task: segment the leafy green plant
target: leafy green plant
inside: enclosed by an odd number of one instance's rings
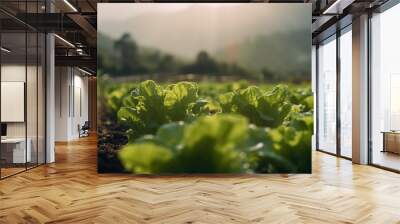
[[[120,153],[120,158],[126,169],[135,173],[140,166],[151,164],[156,161],[162,160],[165,168],[162,173],[233,173],[246,171],[244,170],[245,155],[241,150],[247,136],[248,122],[246,118],[238,115],[231,115],[222,114],[218,115],[201,117],[189,124],[177,123],[166,124],[159,129],[156,135],[152,136],[145,136],[136,140],[135,143],[125,146]],[[143,148],[149,149],[150,146],[152,151],[165,151],[167,148],[169,153],[168,162],[160,159],[160,155],[154,154],[150,154],[143,156]],[[150,173],[157,168],[147,168],[145,169]],[[167,153],[163,153],[162,158],[167,158]]]
[[[304,111],[309,111],[313,110],[313,104],[314,106],[313,98],[313,94],[311,90],[312,89],[308,87],[306,88],[294,88],[289,91],[289,98],[292,103],[298,105],[303,105],[304,107]]]
[[[140,143],[136,144],[125,146],[124,150],[120,150],[120,156],[126,169],[131,171],[134,173],[148,174],[165,172],[168,168],[169,164],[172,159],[172,154],[170,150],[162,146],[151,143]]]
[[[296,116],[292,115],[291,119],[287,119],[282,126],[273,129],[265,128],[252,127],[249,132],[251,136],[250,140],[254,146],[250,148],[248,156],[252,169],[257,173],[311,173],[311,146],[312,128],[313,124],[312,115],[307,113],[301,113]]]
[[[199,98],[198,93],[198,88],[196,84],[188,82],[181,82],[163,87],[151,80],[147,80],[139,84],[138,87],[132,90],[130,95],[124,98],[122,105],[118,112],[118,120],[128,126],[129,126],[128,134],[131,140],[132,140],[145,134],[154,134],[161,125],[171,122],[178,121],[185,121],[190,120],[199,115],[209,113],[206,106],[208,102]]]
[[[218,114],[211,116],[200,117],[188,125],[181,122],[163,125],[155,135],[146,135],[129,144],[122,149],[119,156],[126,169],[134,173],[229,173],[252,172],[259,173],[288,172],[296,172],[309,173],[311,168],[311,134],[309,116],[298,116],[296,122],[303,122],[305,125],[296,125],[287,120],[287,126],[281,126],[274,129],[257,127],[248,123],[248,119],[244,116],[231,114]],[[147,154],[142,150],[150,150]]]
[[[101,132],[99,140],[102,163],[109,163],[111,157],[119,161],[128,172],[156,174],[168,173],[309,173],[311,169],[311,139],[313,127],[313,96],[310,88],[302,86],[271,85],[249,86],[247,82],[227,83],[202,83],[182,82],[160,85],[151,80],[138,83],[103,83],[103,96]]]
[[[219,101],[221,106],[222,112],[229,113],[238,113],[247,117],[250,121],[252,123],[259,126],[276,127],[282,124],[285,118],[291,110],[292,104],[289,100],[289,91],[287,86],[278,85],[270,91],[264,91],[258,87],[254,86],[251,86],[245,89],[241,89],[228,93],[224,94],[219,97]]]

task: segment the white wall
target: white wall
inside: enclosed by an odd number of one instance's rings
[[[25,65],[19,65],[15,64],[17,65],[2,65],[1,68],[1,81],[16,81],[25,82],[26,69]],[[13,122],[11,123],[7,123],[7,136],[10,137],[25,137],[25,123],[23,122]],[[1,110],[5,110],[8,108],[1,108]]]
[[[69,106],[68,101],[70,100],[68,95],[70,82],[69,68],[65,67],[56,67],[55,70],[55,114],[54,112],[55,118],[55,141],[68,141],[69,126],[68,122],[69,112]]]
[[[32,71],[36,71],[36,67],[30,66],[26,67],[25,65],[11,64],[1,65],[1,81],[8,82],[26,82],[25,78],[26,74],[26,68],[29,75]],[[25,137],[25,122],[8,122],[7,133],[9,137]],[[29,90],[27,93],[28,98],[27,100],[29,104],[32,100],[31,98],[36,98],[36,89],[31,93]],[[32,116],[33,114],[28,114],[28,121],[34,120]],[[7,110],[7,108],[2,108],[2,110]],[[34,118],[36,119],[36,114],[34,114]],[[27,126],[31,127],[32,125]],[[36,81],[35,84],[36,86]]]
[[[70,67],[56,67],[56,76],[55,107],[55,125],[56,129],[55,136],[55,141],[68,141],[79,138],[78,125],[83,125],[85,121],[88,121],[88,78],[81,72],[78,69]]]
[[[71,126],[72,127],[71,134],[74,138],[79,137],[78,126],[79,125],[83,126],[82,125],[86,122],[84,121],[88,121],[88,79],[86,76],[82,76],[82,72],[79,72],[77,76],[76,72],[79,70],[74,70],[75,75],[74,76],[74,83],[73,81],[74,90],[72,98],[74,99],[72,111],[72,115]]]

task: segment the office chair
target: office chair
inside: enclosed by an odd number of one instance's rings
[[[79,124],[78,126],[79,132],[79,138],[84,137],[90,136],[89,135],[90,125],[89,121],[85,121],[84,125],[81,128]]]

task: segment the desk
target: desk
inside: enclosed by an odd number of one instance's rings
[[[3,159],[3,152],[7,152],[5,153],[6,158],[5,158],[7,162],[12,163],[22,163],[31,162],[31,148],[32,142],[30,138],[28,138],[26,142],[28,143],[25,152],[25,138],[4,138],[6,139],[1,139],[2,151],[2,155]]]
[[[383,148],[382,152],[390,152],[398,154],[400,154],[400,132],[398,131],[385,131],[380,133],[384,134],[383,135]]]

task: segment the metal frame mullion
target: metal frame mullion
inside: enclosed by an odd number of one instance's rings
[[[319,95],[319,43],[318,45],[317,43],[315,53],[316,51],[316,63],[315,61],[316,67],[315,84],[316,90],[315,97],[316,99],[314,100],[315,104],[315,109],[316,117],[315,115],[316,125],[316,150],[319,150],[319,97],[318,99]]]
[[[0,51],[0,124],[2,124],[1,119],[1,108],[2,110],[1,105],[1,83],[2,75],[1,71],[2,63],[2,54]],[[2,147],[0,143],[0,181],[2,178],[2,172],[1,174],[2,166],[1,160],[2,156],[1,158]],[[1,26],[2,28],[1,24],[3,23],[0,23],[0,48],[2,45],[2,34],[1,29],[2,31]]]
[[[341,31],[338,29],[336,33],[336,153],[340,158],[341,156],[341,110],[340,106],[341,100],[341,91],[340,87],[341,81],[341,68],[340,59],[341,61],[340,54],[340,41]]]
[[[24,91],[25,89],[24,97],[25,95],[24,106],[24,110],[25,130],[25,170],[27,170],[28,169],[27,162],[28,157],[27,152],[28,145],[27,138],[28,137],[27,134],[28,130],[27,125],[28,124],[27,117],[27,87],[28,75],[27,77],[28,71],[28,26],[25,22],[26,26],[25,24],[25,86]],[[27,21],[27,0],[25,2],[25,21]]]
[[[36,65],[36,166],[40,165],[39,164],[39,32],[36,32],[36,60],[37,58]],[[36,10],[38,14],[39,12],[39,1],[37,0],[36,3]]]
[[[372,66],[371,62],[372,52],[372,31],[371,27],[372,13],[370,10],[368,13],[368,19],[367,24],[368,22],[367,39],[368,50],[367,57],[367,64],[368,68],[367,71],[367,81],[368,85],[367,96],[367,104],[368,109],[367,113],[368,125],[367,123],[368,135],[367,139],[368,143],[368,156],[367,161],[369,165],[372,165],[373,163],[372,132],[372,81]]]

